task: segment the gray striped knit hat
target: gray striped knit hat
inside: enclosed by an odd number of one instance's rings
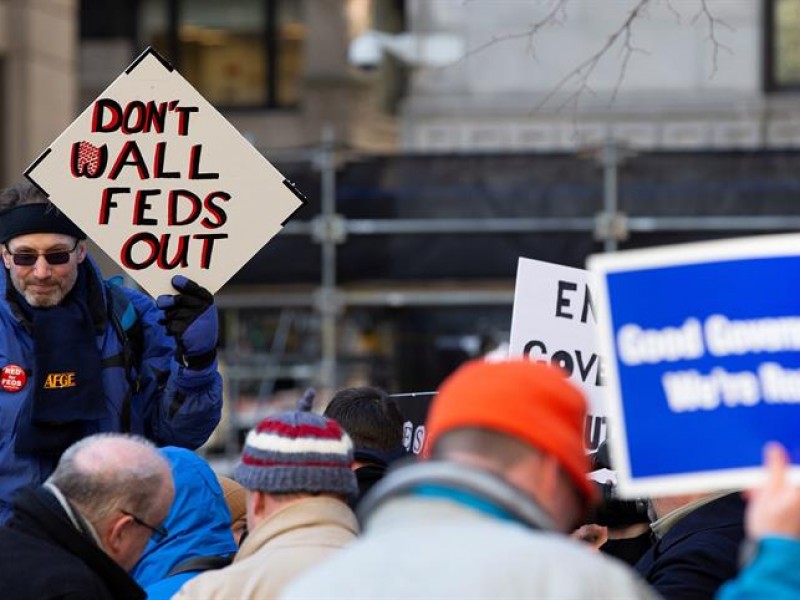
[[[349,498],[355,497],[359,491],[353,469],[353,443],[342,428],[334,421],[310,412],[314,391],[308,390],[300,400],[296,411],[278,413],[264,419],[247,435],[241,459],[234,472],[234,479],[248,490],[258,490],[272,494],[305,492],[339,494]]]

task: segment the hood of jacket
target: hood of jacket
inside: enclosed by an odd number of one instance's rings
[[[203,556],[228,556],[238,551],[231,530],[231,517],[215,474],[206,461],[184,448],[166,447],[159,450],[170,464],[175,487],[175,498],[167,518],[163,525],[168,531],[167,537],[157,543],[151,539],[141,558],[131,573],[138,583],[144,587],[165,579],[174,566],[188,559]]]

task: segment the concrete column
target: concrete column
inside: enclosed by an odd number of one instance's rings
[[[19,180],[25,169],[63,130],[76,117],[77,79],[78,10],[78,0],[6,0],[1,3],[4,30],[0,37],[0,50],[2,58],[2,112],[0,116],[2,143],[0,174],[3,185]]]

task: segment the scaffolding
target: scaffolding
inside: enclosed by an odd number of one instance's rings
[[[279,235],[308,236],[320,246],[321,276],[315,292],[219,292],[218,305],[226,314],[225,326],[230,338],[238,339],[236,333],[241,327],[238,310],[251,308],[282,309],[267,359],[251,362],[230,362],[226,367],[226,383],[230,395],[238,394],[237,382],[245,378],[262,377],[259,395],[270,392],[277,377],[285,376],[312,383],[325,390],[336,390],[338,383],[338,319],[345,309],[361,307],[472,306],[482,305],[511,306],[513,302],[513,282],[499,290],[468,286],[434,290],[428,286],[357,290],[346,290],[337,283],[337,248],[352,236],[568,233],[585,233],[603,244],[604,251],[612,252],[633,233],[676,232],[770,232],[800,229],[800,215],[630,216],[619,210],[618,174],[620,166],[631,154],[628,149],[611,140],[599,147],[581,151],[597,162],[603,173],[603,204],[593,217],[486,218],[364,219],[348,218],[337,212],[336,183],[337,149],[331,128],[326,127],[319,147],[291,153],[263,152],[273,162],[292,160],[306,161],[319,171],[321,184],[321,212],[309,221],[289,221]],[[280,362],[288,330],[298,310],[312,311],[318,320],[319,355],[301,364],[287,365]],[[239,452],[237,432],[252,425],[251,421],[230,412],[226,448],[232,452]],[[233,411],[234,402],[228,401],[229,410]]]

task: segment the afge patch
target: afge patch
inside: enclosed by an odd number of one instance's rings
[[[44,389],[59,389],[72,387],[76,387],[77,384],[75,380],[75,372],[64,372],[62,373],[49,373],[46,378],[44,384]]]

